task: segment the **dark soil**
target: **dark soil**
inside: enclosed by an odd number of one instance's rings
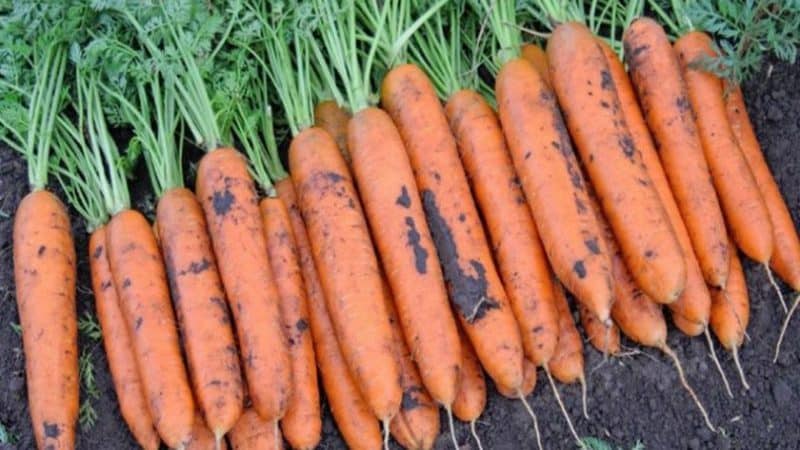
[[[669,360],[658,352],[625,342],[627,355],[604,362],[598,351],[586,350],[590,421],[581,418],[579,387],[560,386],[563,399],[580,435],[601,438],[615,447],[627,449],[640,442],[650,449],[800,448],[800,349],[800,316],[796,319],[784,342],[782,356],[776,365],[771,360],[783,313],[762,269],[756,265],[745,261],[751,304],[750,337],[740,354],[751,389],[744,392],[738,380],[732,358],[718,347],[718,352],[735,392],[735,399],[728,399],[702,338],[688,339],[671,327],[669,343],[682,359],[689,381],[697,391],[720,433],[709,432],[686,392],[678,384],[677,375]],[[25,164],[6,147],[0,147],[0,257],[4,263],[0,267],[0,420],[15,444],[0,445],[0,449],[12,448],[31,449],[34,445],[26,403],[24,365],[20,337],[11,325],[18,323],[14,293],[11,243],[13,212],[27,189]],[[800,133],[800,64],[767,64],[759,75],[745,86],[745,96],[765,154],[788,203],[796,223],[800,223],[800,159],[796,150]],[[101,344],[80,336],[81,351],[91,353],[100,397],[91,402],[99,417],[94,427],[78,430],[78,449],[136,448],[120,416]],[[476,426],[486,449],[536,448],[532,424],[521,403],[500,398],[492,386],[486,410]],[[548,384],[541,371],[538,386],[530,400],[537,415],[546,448],[575,448]],[[79,314],[93,311],[88,272],[86,235],[77,216],[73,223],[79,257]],[[321,448],[345,448],[326,406]],[[152,212],[152,197],[147,196],[146,178],[140,177],[133,189],[137,207]],[[464,449],[475,448],[466,424],[456,424],[457,439]],[[443,431],[435,447],[443,449],[451,448],[449,435]]]

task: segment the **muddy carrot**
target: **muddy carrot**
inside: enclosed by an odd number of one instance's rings
[[[706,282],[712,286],[724,286],[727,280],[730,257],[725,225],[706,161],[678,60],[663,29],[657,22],[648,18],[640,18],[633,21],[624,34],[625,57],[635,89],[673,195],[680,211]]]
[[[102,330],[103,344],[119,407],[120,413],[138,444],[147,450],[158,450],[160,441],[150,414],[133,352],[133,345],[120,306],[116,288],[114,284],[107,257],[106,230],[104,226],[99,226],[90,236],[89,247],[91,279],[97,317]]]
[[[628,129],[607,61],[594,36],[587,27],[576,22],[558,24],[548,41],[547,53],[554,90],[565,113],[567,124],[590,179],[599,196],[603,211],[613,231],[626,263],[638,285],[655,301],[666,304],[671,303],[679,297],[685,287],[687,270],[681,249],[666,213]]]
[[[637,100],[631,83],[620,60],[608,45],[602,40],[597,41],[605,55],[611,77],[614,82],[620,102],[620,107],[634,143],[640,154],[644,165],[663,205],[681,248],[687,270],[685,289],[679,298],[668,306],[672,312],[675,325],[687,335],[693,336],[702,333],[707,325],[710,311],[711,299],[703,274],[692,247],[691,240],[668,182]]]
[[[246,408],[234,426],[227,435],[231,450],[261,450],[268,449],[283,450],[283,444],[274,421],[270,421],[264,420],[253,408]]]
[[[347,129],[351,116],[349,112],[335,101],[331,100],[327,100],[317,103],[314,110],[315,126],[321,128],[329,133],[334,139],[345,160],[350,164],[351,160],[350,154],[347,148]]]

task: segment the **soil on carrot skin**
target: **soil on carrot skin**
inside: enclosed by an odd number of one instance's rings
[[[589,393],[589,422],[581,416],[579,386],[559,386],[563,400],[580,436],[600,438],[619,448],[628,449],[640,441],[649,449],[799,448],[800,438],[797,420],[800,412],[800,316],[789,329],[778,364],[772,364],[772,355],[783,313],[762,269],[751,262],[744,261],[751,300],[750,339],[739,354],[752,389],[743,391],[731,357],[717,345],[717,352],[734,390],[735,399],[728,399],[702,337],[688,339],[670,326],[669,342],[683,362],[687,375],[720,432],[715,434],[706,429],[696,408],[678,382],[677,375],[669,360],[654,349],[643,349],[626,340],[625,355],[604,362],[601,354],[588,348],[585,352]],[[18,322],[14,292],[11,240],[14,210],[27,189],[25,164],[7,147],[0,147],[0,278],[0,416],[0,420],[14,444],[0,444],[0,450],[35,448],[27,407],[21,339],[12,326]],[[797,139],[800,134],[800,62],[794,66],[772,62],[744,88],[750,112],[769,163],[794,216],[795,223],[800,225],[800,159],[797,155]],[[99,417],[93,427],[78,429],[77,449],[129,449],[137,448],[118,412],[117,403],[101,344],[81,335],[80,348],[91,355],[99,397],[91,402]],[[487,408],[476,425],[486,449],[536,448],[532,424],[521,402],[504,399],[490,386]],[[544,376],[541,372],[537,388],[529,399],[537,415],[544,445],[548,448],[575,448],[574,444]],[[73,215],[73,226],[79,258],[78,314],[93,310],[88,268],[86,235],[81,221]],[[321,448],[346,448],[325,405]],[[153,203],[143,172],[132,188],[137,208],[152,213]],[[463,449],[476,449],[466,424],[456,423],[456,436]],[[436,443],[437,450],[453,448],[442,415],[442,433]]]

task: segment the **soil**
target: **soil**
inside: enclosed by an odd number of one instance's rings
[[[785,340],[781,357],[776,365],[771,360],[783,313],[761,267],[745,260],[751,303],[750,337],[740,355],[751,390],[744,391],[736,375],[732,358],[717,345],[722,364],[733,386],[735,399],[728,399],[702,338],[688,339],[671,326],[669,342],[682,361],[690,384],[694,387],[719,430],[716,434],[706,429],[696,408],[678,382],[677,375],[669,360],[654,349],[643,349],[626,340],[625,356],[604,361],[603,356],[592,349],[585,350],[591,421],[581,417],[579,386],[559,386],[564,403],[581,436],[601,438],[615,448],[629,449],[641,442],[647,449],[708,449],[800,448],[800,348],[800,318],[796,318]],[[27,408],[21,339],[12,326],[18,322],[14,292],[11,244],[13,213],[27,189],[25,164],[20,157],[4,146],[0,147],[0,261],[0,343],[0,420],[14,443],[0,446],[0,450],[35,448]],[[794,65],[769,61],[758,76],[744,86],[745,97],[764,152],[796,221],[800,224],[800,161],[796,149],[800,128],[800,62]],[[118,412],[115,395],[101,344],[81,335],[80,348],[92,356],[99,398],[90,401],[99,416],[93,427],[78,430],[78,449],[136,448]],[[487,407],[476,426],[485,448],[499,450],[536,447],[532,423],[521,403],[500,397],[491,385]],[[547,448],[572,448],[576,447],[542,371],[537,388],[529,399],[537,415],[543,442]],[[80,220],[74,215],[73,225],[79,257],[78,309],[80,315],[93,311],[86,250],[88,241]],[[325,405],[322,448],[345,448]],[[132,188],[137,208],[152,213],[153,197],[147,195],[146,177],[140,176]],[[457,423],[456,436],[463,449],[476,449],[466,424]],[[452,449],[449,435],[444,428],[435,448]]]

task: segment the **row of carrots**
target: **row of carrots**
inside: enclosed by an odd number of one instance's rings
[[[178,70],[152,71],[136,100],[109,93],[93,75],[77,75],[77,128],[64,113],[49,122],[57,149],[50,161],[71,203],[87,220],[91,233],[89,254],[96,310],[122,416],[142,448],[222,448],[248,449],[282,447],[282,436],[292,448],[315,448],[321,437],[319,377],[338,427],[349,447],[371,449],[387,445],[389,433],[405,448],[432,448],[440,431],[438,407],[446,409],[454,447],[452,416],[469,423],[480,448],[475,424],[486,403],[485,371],[503,396],[523,401],[536,426],[536,416],[527,402],[541,366],[560,404],[556,383],[581,383],[586,397],[582,341],[564,292],[574,295],[583,328],[591,344],[606,355],[620,352],[620,333],[671,358],[708,428],[716,430],[667,343],[666,305],[677,328],[689,336],[704,335],[713,353],[710,330],[737,361],[749,316],[747,285],[736,248],[800,291],[800,238],[759,147],[739,89],[696,67],[697,59],[714,56],[714,42],[700,30],[686,33],[672,45],[661,24],[644,17],[631,20],[623,36],[625,62],[579,18],[542,1],[541,9],[555,19],[545,49],[522,43],[513,0],[462,3],[314,1],[310,5],[317,15],[312,40],[284,38],[302,8],[296,5],[278,18],[259,3],[244,8],[266,25],[257,39],[265,52],[248,43],[245,54],[261,60],[248,92],[258,114],[234,118],[233,131],[248,157],[227,145],[206,82],[180,28],[170,26],[162,44],[126,9],[106,11],[136,29],[136,52],[165,59],[160,45],[174,45]],[[20,204],[15,217],[14,262],[31,417],[39,448],[73,448],[78,405],[75,256],[66,207],[46,187],[46,176]],[[125,176],[100,106],[105,95],[119,101],[143,150],[158,199],[155,224],[130,207]],[[468,39],[488,32],[486,69],[494,76],[495,109],[480,78],[464,79],[462,48],[482,45]],[[205,153],[197,168],[195,192],[184,187],[181,169],[159,170],[182,159],[174,140],[185,126]],[[291,136],[288,173],[281,167],[266,101],[275,99],[282,107]],[[65,74],[66,47],[53,45],[46,73]],[[386,69],[378,92],[370,92],[374,64]],[[59,88],[41,82],[40,96]],[[581,442],[565,410],[565,419],[574,438]],[[317,83],[324,95],[305,91]]]

